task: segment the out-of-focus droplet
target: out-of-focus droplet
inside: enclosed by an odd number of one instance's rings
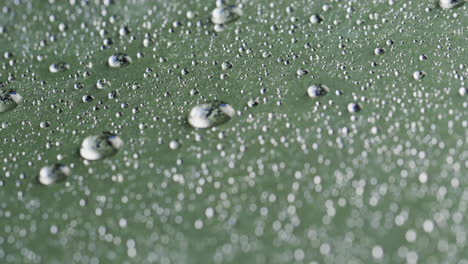
[[[225,24],[233,21],[240,17],[243,13],[242,9],[237,6],[233,5],[229,6],[220,6],[216,8],[212,11],[211,21],[215,24]]]
[[[56,164],[52,165],[46,166],[40,169],[38,180],[39,182],[40,183],[44,185],[49,185],[66,179],[70,174],[70,169],[68,166],[61,164]]]

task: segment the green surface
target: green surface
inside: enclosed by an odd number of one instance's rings
[[[89,1],[24,1],[1,1],[0,26],[0,78],[2,89],[13,89],[23,96],[24,101],[14,110],[0,115],[0,263],[365,263],[468,263],[466,210],[468,205],[468,98],[459,94],[460,87],[467,87],[468,4],[449,10],[440,9],[436,1],[338,1],[243,1],[243,16],[226,26],[226,31],[215,33],[209,18],[216,1],[118,1],[108,6]],[[226,101],[237,110],[237,115],[227,123],[211,129],[193,129],[186,122],[187,113],[197,104],[216,99]],[[117,133],[126,143],[116,156],[88,163],[79,157],[78,150],[83,138],[105,131]],[[48,186],[37,184],[37,176],[42,166],[65,163],[73,170],[67,181]],[[119,52],[127,53],[134,62],[127,67],[112,69],[107,66],[107,57]],[[307,97],[307,87],[319,83],[327,85],[331,92],[316,99]],[[49,65],[62,61],[68,63],[71,69],[60,73],[49,73]],[[96,80],[104,78],[111,82],[111,88],[96,90]],[[357,101],[363,109],[355,113],[348,112],[347,105]],[[324,18],[321,24],[310,24],[309,16],[319,14]],[[425,77],[419,81],[413,78],[414,71],[424,71]],[[152,45],[144,48],[145,33],[151,35]],[[126,24],[131,32],[120,37],[119,29]],[[221,64],[227,60],[233,69],[222,71]],[[83,103],[82,96],[93,95],[94,101]],[[109,100],[108,93],[118,91],[119,97]],[[375,55],[375,48],[385,48],[385,54]],[[112,39],[113,44],[104,48],[104,38]],[[248,107],[249,99],[258,101],[258,106]],[[61,33],[59,23],[65,23],[69,28]],[[187,11],[194,11],[196,18],[186,18]],[[176,149],[169,148],[172,141],[180,143]],[[299,70],[308,70],[306,75],[298,77]],[[6,58],[4,52],[11,52],[14,57]],[[100,34],[101,29],[108,32],[103,38]]]

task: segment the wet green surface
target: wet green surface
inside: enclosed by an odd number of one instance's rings
[[[468,263],[466,213],[468,202],[468,101],[459,88],[467,87],[468,4],[445,10],[434,1],[245,1],[241,6],[244,14],[217,34],[209,18],[216,1],[118,1],[108,6],[90,1],[29,1],[2,1],[0,17],[0,89],[17,91],[24,101],[13,110],[0,114],[0,263],[464,263]],[[213,100],[222,100],[237,110],[236,116],[222,125],[209,129],[194,129],[187,122],[187,115],[195,105]],[[79,147],[84,138],[105,131],[118,134],[125,144],[118,154],[105,159],[89,162],[79,158]],[[71,172],[67,180],[48,186],[41,186],[37,180],[41,167],[58,163],[69,165]],[[126,52],[132,59],[131,65],[112,69],[106,64],[110,55]],[[307,87],[321,83],[331,90],[325,95],[315,98],[307,97]],[[64,61],[71,66],[66,72],[50,73],[49,65]],[[98,79],[109,79],[111,86],[101,90],[96,89]],[[324,20],[318,24],[308,22],[312,14],[320,14]],[[357,102],[362,110],[350,113],[347,106]],[[119,28],[128,26],[130,33],[120,37]],[[425,77],[416,81],[412,74],[421,70]],[[222,62],[232,63],[232,69],[222,70]],[[92,102],[83,102],[83,96],[94,96]],[[384,54],[376,55],[375,48],[384,48]],[[120,96],[109,99],[108,94],[114,92]],[[60,32],[61,22],[68,28]],[[145,38],[152,40],[145,48]]]

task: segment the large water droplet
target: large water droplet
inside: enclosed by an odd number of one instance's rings
[[[99,89],[104,89],[111,86],[110,80],[109,82],[107,79],[99,79],[96,84],[96,88]]]
[[[131,57],[124,53],[118,53],[109,57],[108,61],[108,65],[113,68],[117,68],[121,67],[128,66],[132,61]]]
[[[230,5],[232,6],[220,6],[216,8],[212,11],[212,15],[211,20],[214,24],[220,25],[221,24],[225,24],[233,21],[240,17],[243,14],[242,9],[234,5]]]
[[[50,65],[49,70],[52,74],[53,73],[63,72],[69,69],[70,67],[70,65],[64,62],[59,62]]]
[[[348,104],[347,108],[350,113],[352,113],[357,112],[361,110],[361,106],[357,103],[351,103],[349,104]]]
[[[451,9],[459,6],[463,4],[463,0],[440,0],[439,2],[439,6],[444,9]]]
[[[208,128],[222,124],[228,121],[235,115],[235,111],[230,105],[225,103],[221,101],[214,101],[212,102],[204,103],[196,106],[192,108],[189,114],[188,119],[189,124],[193,127],[198,128]]]
[[[121,138],[114,134],[105,131],[102,135],[94,135],[86,137],[83,141],[81,145],[80,152],[81,157],[87,160],[99,160],[116,154],[123,146],[123,142]]]
[[[17,92],[13,91],[8,91],[8,92],[0,90],[0,113],[6,112],[12,110],[18,106],[22,101],[22,98]]]
[[[329,91],[329,88],[326,86],[321,84],[317,84],[309,87],[307,91],[309,96],[309,97],[313,98],[326,95]]]
[[[49,185],[66,179],[69,175],[70,173],[70,169],[68,166],[61,164],[55,164],[53,165],[45,166],[40,170],[38,180],[41,184],[45,185]]]

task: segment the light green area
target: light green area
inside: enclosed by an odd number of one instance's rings
[[[81,1],[24,1],[1,1],[0,26],[0,82],[5,90],[16,90],[24,100],[15,110],[0,114],[0,263],[393,263],[467,263],[468,147],[468,97],[459,95],[459,89],[467,86],[468,4],[449,10],[440,9],[436,1],[345,1],[271,1],[265,0],[243,1],[243,16],[226,26],[226,31],[215,33],[209,18],[216,1],[118,1],[107,7],[92,0],[85,6]],[[216,99],[228,102],[238,113],[228,122],[212,129],[193,129],[186,121],[187,113],[197,104]],[[110,131],[119,135],[125,143],[119,154],[100,161],[86,162],[79,157],[79,147],[84,137]],[[41,167],[57,163],[67,164],[72,171],[67,181],[48,186],[37,184],[37,177]],[[133,61],[129,66],[115,69],[107,66],[108,57],[119,52],[127,53]],[[331,92],[313,100],[307,96],[307,87],[320,83],[326,85]],[[49,65],[62,61],[70,64],[70,70],[59,73],[49,73]],[[111,87],[96,90],[96,80],[104,78],[111,82]],[[355,101],[361,105],[362,111],[349,114],[347,106]],[[319,14],[324,18],[321,24],[310,24],[309,16]],[[412,78],[415,71],[424,71],[425,77],[419,81]],[[127,24],[131,34],[120,36],[118,30]],[[144,48],[145,33],[151,35],[152,45]],[[112,38],[113,45],[102,48],[104,38]],[[234,66],[223,71],[221,65],[226,60]],[[82,96],[93,95],[94,101],[83,103]],[[110,91],[118,91],[120,97],[108,99]],[[384,55],[375,55],[375,48],[384,48]],[[248,100],[257,100],[259,105],[248,107]],[[177,149],[170,149],[171,141],[179,142]],[[58,28],[62,22],[69,28],[62,32]],[[187,18],[187,11],[195,12],[195,18]],[[308,74],[298,77],[299,70],[307,70]],[[106,37],[100,37],[100,29],[107,31]],[[6,58],[4,52],[11,52],[14,57]],[[74,84],[82,84],[83,89],[75,89]]]

